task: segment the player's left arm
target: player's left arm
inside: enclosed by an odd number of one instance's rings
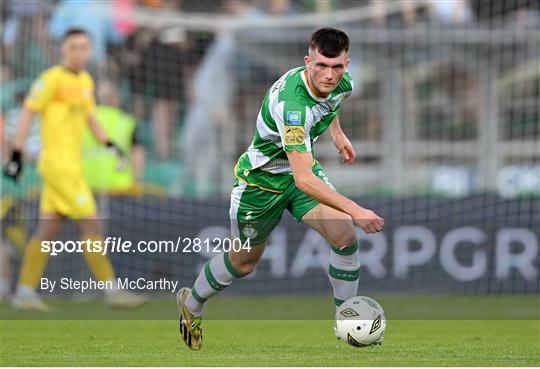
[[[95,112],[95,101],[93,95],[93,83],[94,82],[90,81],[91,89],[92,93],[89,94],[88,99],[86,103],[87,123],[92,133],[97,141],[105,145],[110,151],[113,154],[118,158],[119,162],[117,170],[124,170],[127,166],[129,161],[128,157],[120,147],[112,141],[108,135],[105,130],[98,121]]]
[[[90,111],[87,118],[88,125],[92,133],[98,141],[106,146],[112,154],[116,156],[118,159],[119,164],[118,165],[117,170],[121,171],[126,169],[129,163],[129,159],[126,153],[115,143],[111,140],[104,129],[98,121],[93,111]]]
[[[345,134],[342,129],[337,114],[330,126],[330,131],[332,138],[340,156],[342,161],[347,164],[351,164],[355,161],[356,157],[356,153],[350,141]]]
[[[85,80],[86,84],[85,104],[85,108],[87,119],[87,123],[90,130],[98,142],[102,144],[106,144],[111,141],[105,130],[98,121],[95,113],[96,109],[96,103],[94,95],[94,83],[91,77],[87,75]]]
[[[107,134],[104,129],[98,121],[97,119],[94,111],[90,111],[87,118],[88,125],[92,133],[98,142],[103,143],[101,144],[106,144],[111,141],[110,140]]]

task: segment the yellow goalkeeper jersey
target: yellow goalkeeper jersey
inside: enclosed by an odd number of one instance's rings
[[[64,176],[82,176],[82,140],[84,128],[87,123],[88,114],[95,110],[94,90],[94,84],[91,76],[85,71],[76,73],[61,65],[57,65],[43,72],[33,85],[24,103],[25,107],[40,114],[41,150],[38,169],[43,174],[58,174]]]

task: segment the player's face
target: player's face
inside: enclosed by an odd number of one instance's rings
[[[328,58],[318,52],[318,50],[310,50],[308,56],[305,56],[305,63],[308,71],[310,82],[310,87],[314,89],[315,94],[320,97],[325,97],[335,89],[337,88],[350,62],[347,52],[343,52],[335,58]]]
[[[81,34],[77,35],[73,35],[67,38],[64,42],[62,46],[62,53],[64,60],[64,62],[68,67],[77,71],[83,70],[91,54],[91,49],[90,42],[88,36]]]

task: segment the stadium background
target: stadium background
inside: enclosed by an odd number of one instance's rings
[[[8,152],[21,99],[41,70],[58,62],[58,39],[72,25],[88,29],[94,45],[94,57],[89,69],[98,83],[111,80],[122,96],[122,108],[137,119],[136,135],[146,157],[139,181],[124,194],[99,194],[100,211],[107,235],[132,239],[174,240],[181,237],[226,237],[228,233],[228,203],[234,162],[251,140],[260,101],[269,85],[288,69],[302,64],[308,37],[315,28],[328,25],[342,28],[351,36],[351,70],[356,90],[343,106],[340,119],[359,156],[354,166],[341,166],[329,137],[322,137],[315,152],[337,189],[382,214],[390,225],[383,235],[361,236],[362,271],[360,293],[495,294],[538,293],[540,197],[540,7],[537,1],[506,0],[480,1],[315,1],[186,0],[36,1],[2,1],[2,156]],[[229,294],[329,294],[330,288],[326,274],[328,248],[318,235],[287,217],[273,235],[261,265],[253,275],[225,291]],[[18,185],[2,179],[2,250],[3,276],[13,285],[25,238],[36,222],[39,180],[34,167],[28,165]],[[119,276],[174,279],[189,286],[208,255],[192,253],[133,254],[111,255]],[[52,278],[89,276],[81,255],[65,254],[51,258],[46,274]],[[40,151],[36,125],[26,149],[32,158]],[[70,225],[62,238],[75,238],[75,228]]]

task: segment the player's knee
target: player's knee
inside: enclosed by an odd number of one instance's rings
[[[42,240],[53,240],[57,238],[60,232],[60,224],[58,224],[54,221],[42,221],[39,226],[35,237]]]
[[[101,223],[98,219],[87,219],[79,221],[79,227],[82,235],[89,235],[93,236],[102,234],[102,230]]]
[[[249,255],[234,253],[230,253],[229,255],[231,263],[238,273],[244,276],[251,274],[254,270],[260,258],[260,255],[251,254],[247,254]]]
[[[353,228],[349,231],[343,232],[343,233],[336,236],[334,240],[331,240],[332,245],[342,248],[354,247],[356,243],[357,239],[356,234],[354,230],[354,228]]]
[[[257,263],[256,261],[245,261],[235,265],[235,266],[238,272],[244,276],[246,276],[250,274],[255,270]]]
[[[356,233],[352,225],[345,227],[336,227],[333,231],[330,236],[330,240],[329,240],[332,245],[337,246],[341,248],[355,246],[357,238],[356,237]]]
[[[331,218],[323,221],[323,230],[322,234],[328,242],[334,246],[341,247],[347,247],[353,245],[356,240],[356,235],[352,219],[348,214],[337,212]]]

